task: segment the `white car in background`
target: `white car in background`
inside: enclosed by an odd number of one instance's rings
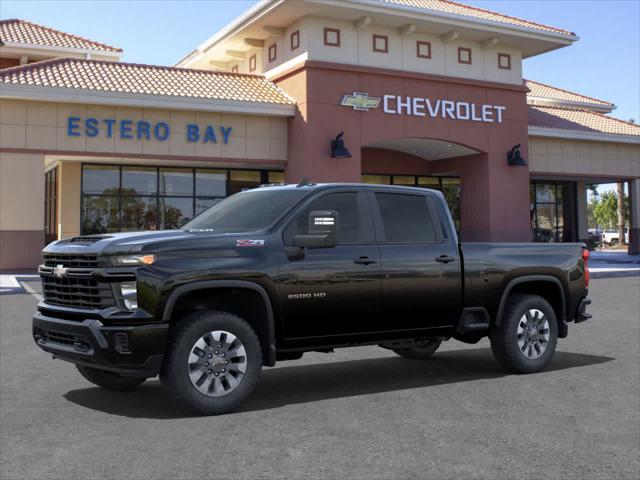
[[[611,245],[619,244],[619,234],[618,230],[605,230],[602,234],[602,241],[604,244]],[[627,244],[629,243],[629,229],[625,227],[624,232],[624,243]]]

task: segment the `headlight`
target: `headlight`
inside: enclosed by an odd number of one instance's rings
[[[155,261],[155,255],[148,254],[146,255],[139,255],[119,256],[114,258],[113,261],[116,265],[130,266],[139,265],[152,265]]]
[[[134,311],[137,307],[137,282],[125,282],[120,284],[120,288],[122,297],[124,301],[125,307],[129,310]]]

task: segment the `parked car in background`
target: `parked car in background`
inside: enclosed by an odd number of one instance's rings
[[[607,245],[618,245],[620,240],[619,236],[619,232],[616,230],[605,230],[602,235],[602,242]],[[624,234],[624,243],[627,244],[629,243],[629,229],[625,227]]]

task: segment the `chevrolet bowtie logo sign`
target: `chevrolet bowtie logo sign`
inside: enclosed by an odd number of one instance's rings
[[[355,92],[351,95],[345,95],[342,100],[341,105],[346,106],[351,106],[354,110],[361,111],[368,111],[372,109],[378,108],[381,99],[374,97],[369,97],[367,93]]]

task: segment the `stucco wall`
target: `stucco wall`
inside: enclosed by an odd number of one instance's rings
[[[543,174],[552,173],[569,175],[573,174],[597,177],[640,177],[640,144],[627,144],[608,142],[599,142],[551,138],[529,137],[529,163],[531,172]]]
[[[41,102],[0,99],[0,148],[95,153],[114,153],[147,155],[266,160],[276,160],[283,161],[287,159],[287,119],[283,118],[237,114],[180,111]],[[98,119],[133,120],[132,139],[123,139],[114,134],[110,139],[102,133],[92,138],[85,135],[71,137],[67,133],[67,122],[69,116]],[[212,124],[217,130],[220,126],[232,128],[228,144],[224,144],[219,133],[217,143],[187,142],[186,129],[189,123],[197,124],[202,128]],[[144,138],[137,139],[136,125],[137,121],[164,122],[170,125],[171,137],[165,141]]]

